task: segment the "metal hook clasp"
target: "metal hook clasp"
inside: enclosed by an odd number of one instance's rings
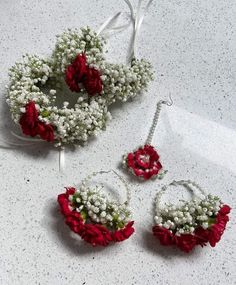
[[[173,101],[171,95],[171,93],[169,93],[169,101],[163,100],[162,99],[161,103],[167,105],[168,106],[172,106],[173,105]]]

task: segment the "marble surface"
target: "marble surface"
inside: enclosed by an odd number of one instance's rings
[[[74,151],[66,150],[66,168],[64,174],[58,172],[58,152],[46,147],[22,148],[13,150],[0,148],[0,169],[1,191],[0,224],[0,284],[6,285],[11,284],[79,284],[84,285],[145,284],[225,284],[229,285],[236,284],[235,264],[236,260],[235,209],[236,197],[235,193],[236,175],[236,87],[235,83],[236,65],[235,57],[236,53],[235,21],[236,5],[235,0],[157,0],[153,5],[144,22],[138,42],[138,56],[152,60],[155,71],[155,80],[150,86],[148,92],[121,106],[112,108],[113,119],[105,131],[96,139],[89,142],[88,146]],[[63,187],[77,183],[88,174],[96,170],[114,168],[122,173],[119,167],[121,156],[143,142],[153,115],[156,101],[167,97],[170,92],[175,105],[163,108],[155,137],[155,143],[161,155],[161,159],[168,173],[162,181],[140,183],[123,173],[130,183],[132,191],[132,206],[136,230],[136,234],[126,242],[103,249],[92,248],[75,239],[71,236],[58,211],[56,201],[57,195],[63,191]],[[123,1],[99,0],[56,0],[52,1],[40,0],[31,1],[27,0],[1,0],[0,5],[0,64],[1,68],[0,87],[0,141],[10,139],[9,130],[12,126],[8,110],[4,102],[4,86],[8,83],[7,70],[25,53],[35,53],[48,56],[55,43],[55,36],[68,27],[79,27],[88,25],[96,29],[108,16],[120,11],[125,12],[119,23],[127,21],[128,8]],[[175,179],[192,178],[208,191],[219,196],[233,208],[230,222],[221,242],[214,248],[198,248],[188,255],[173,249],[161,247],[151,234],[153,212],[152,207],[153,198],[162,185]],[[109,41],[108,46],[108,60],[125,62],[131,30],[113,36]]]

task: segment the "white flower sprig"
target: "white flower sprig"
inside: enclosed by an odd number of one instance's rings
[[[131,216],[131,212],[129,208],[130,193],[129,189],[125,183],[127,194],[127,198],[126,202],[122,203],[114,201],[109,201],[107,197],[104,192],[104,186],[100,185],[92,186],[88,184],[89,179],[96,175],[111,172],[99,171],[101,172],[91,174],[88,178],[84,179],[81,185],[77,191],[74,194],[69,196],[71,210],[75,210],[80,213],[84,220],[90,220],[96,223],[100,223],[104,225],[109,228],[116,229],[122,229],[130,220]],[[112,171],[117,175],[117,172]]]
[[[177,235],[188,233],[193,233],[196,228],[200,226],[205,229],[209,228],[215,222],[215,218],[220,209],[223,205],[219,197],[211,195],[205,195],[201,198],[197,197],[187,202],[180,206],[176,206],[171,204],[165,204],[165,206],[161,208],[160,205],[160,201],[162,194],[166,191],[166,187],[163,187],[161,191],[157,194],[156,201],[156,214],[154,220],[156,224],[169,230]],[[190,181],[178,181],[180,182],[175,182],[169,185],[180,185],[187,186],[187,188],[191,190],[188,185],[198,186]]]

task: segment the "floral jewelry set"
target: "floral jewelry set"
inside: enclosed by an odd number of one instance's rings
[[[136,16],[134,14],[134,8],[129,0],[125,0],[130,9],[134,31],[128,65],[108,63],[104,56],[105,40],[102,33],[124,29],[128,26],[114,27],[114,23],[121,13],[108,19],[97,33],[88,27],[80,30],[69,30],[58,36],[55,48],[50,59],[44,59],[34,55],[26,55],[23,62],[15,64],[10,70],[10,83],[7,89],[7,100],[13,120],[21,127],[22,132],[25,136],[14,134],[18,139],[30,143],[45,141],[52,143],[60,149],[67,145],[80,145],[106,127],[106,123],[110,117],[109,106],[118,100],[124,102],[140,93],[147,88],[148,84],[153,78],[151,64],[143,59],[136,59],[135,45],[140,28],[144,18],[144,14],[151,4],[152,0],[148,1],[143,13],[140,13],[142,1],[139,0]],[[79,187],[67,187],[65,193],[58,195],[58,202],[66,223],[74,233],[78,234],[83,240],[95,246],[106,246],[112,243],[124,241],[134,233],[134,228],[129,207],[131,196],[129,188],[125,180],[113,170],[96,172],[84,179]],[[181,206],[167,204],[162,208],[160,200],[167,189],[167,185],[163,187],[156,196],[153,235],[165,246],[173,245],[186,252],[190,252],[196,245],[204,246],[209,243],[213,248],[220,239],[224,231],[229,218],[230,207],[222,203],[217,196],[207,195],[195,182],[182,180],[170,182],[169,187],[183,186],[195,197]],[[163,168],[156,150],[152,144],[154,134],[163,103],[171,107],[173,102],[160,100],[157,104],[155,115],[145,144],[134,151],[123,156],[123,166],[133,174],[144,181],[155,178],[162,179],[166,172]],[[104,192],[104,185],[91,186],[91,179],[98,174],[103,174],[111,172],[121,180],[125,187],[127,195],[125,202],[110,201]],[[66,85],[73,93],[76,101],[73,107],[67,100],[59,107],[57,103],[59,91],[63,92]],[[196,195],[196,189],[200,195]]]

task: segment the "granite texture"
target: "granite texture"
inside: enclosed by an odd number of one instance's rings
[[[78,284],[89,285],[138,284],[142,285],[155,284],[200,284],[204,285],[223,284],[231,285],[236,283],[235,265],[236,261],[235,209],[236,197],[235,193],[236,175],[236,87],[235,83],[236,65],[235,57],[236,53],[235,21],[236,5],[235,0],[167,0],[157,0],[153,5],[144,22],[138,44],[138,56],[152,60],[155,71],[155,80],[150,86],[148,92],[129,103],[112,108],[113,119],[105,131],[96,139],[89,142],[88,146],[74,151],[66,149],[66,168],[64,174],[58,172],[58,152],[52,149],[37,146],[29,148],[7,149],[0,148],[0,168],[1,190],[0,225],[0,284],[6,285],[23,284]],[[88,174],[99,169],[119,168],[121,156],[143,142],[158,99],[167,98],[170,92],[175,105],[163,108],[155,137],[155,143],[161,155],[161,159],[168,173],[162,181],[140,183],[131,178],[133,216],[135,221],[136,234],[126,242],[103,249],[91,247],[73,238],[64,224],[56,203],[57,195],[62,192],[64,186],[75,184]],[[55,35],[70,27],[80,27],[86,25],[96,28],[110,15],[119,11],[126,11],[119,22],[127,21],[127,7],[123,1],[99,0],[69,0],[57,1],[36,0],[0,1],[0,64],[1,68],[0,87],[0,140],[10,140],[9,130],[12,126],[8,110],[4,102],[4,87],[8,81],[7,72],[9,67],[25,53],[34,53],[48,56],[55,43]],[[230,222],[221,242],[214,248],[198,248],[188,255],[174,249],[161,247],[151,234],[152,218],[152,204],[155,194],[163,183],[182,178],[194,179],[208,191],[219,196],[233,208]],[[125,62],[131,30],[113,36],[108,43],[108,59],[118,62]]]

